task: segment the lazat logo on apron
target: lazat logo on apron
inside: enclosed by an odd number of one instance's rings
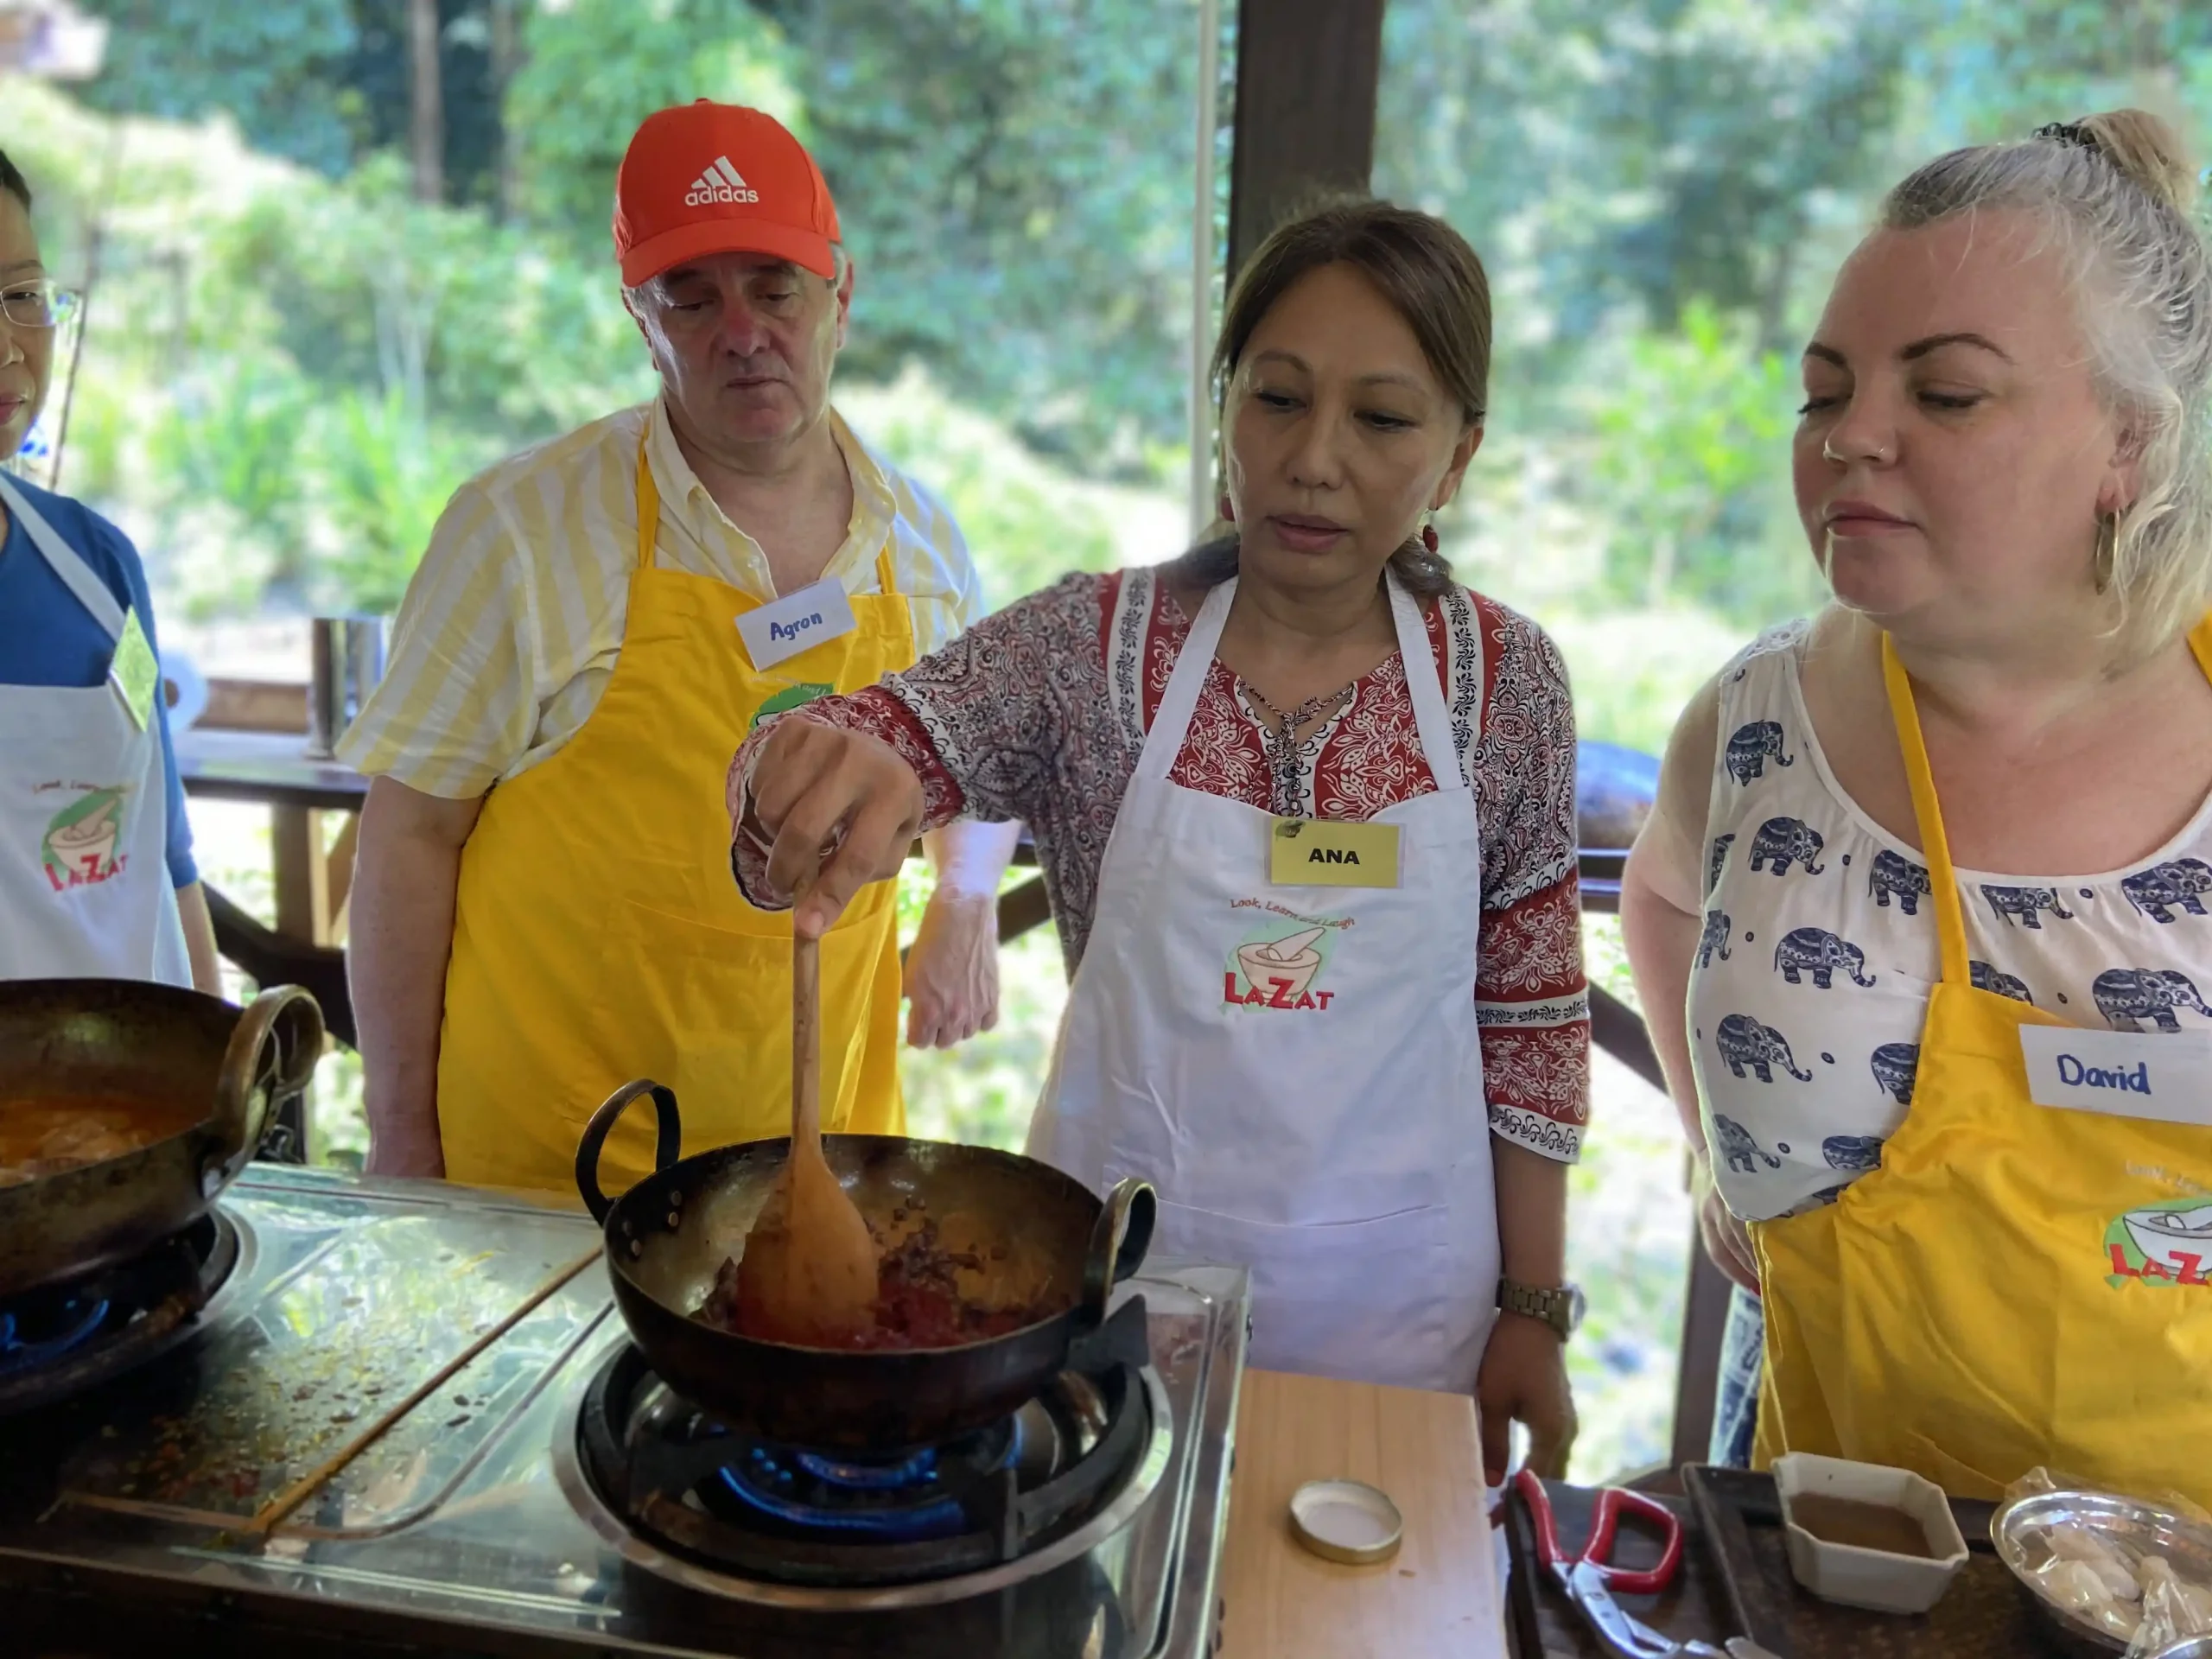
[[[2112,1222],[2104,1237],[2111,1270],[2107,1281],[2117,1289],[2132,1281],[2167,1287],[2200,1287],[2212,1285],[2212,1195],[2200,1195],[2152,1203],[2129,1211]]]
[[[1255,898],[1233,900],[1231,909],[1257,908],[1272,913],[1272,918],[1260,923],[1231,949],[1224,965],[1224,1003],[1245,1007],[1290,1011],[1327,1011],[1336,994],[1320,984],[1340,932],[1354,925],[1353,918],[1325,918],[1300,915],[1268,900]]]
[[[119,853],[124,826],[125,786],[55,784],[41,789],[71,789],[80,792],[51,818],[41,841],[41,861],[45,874],[55,893],[107,881],[127,868],[128,853]]]
[[[773,693],[765,699],[753,716],[748,727],[748,734],[764,721],[821,697],[832,695],[836,690],[833,684],[801,681]]]

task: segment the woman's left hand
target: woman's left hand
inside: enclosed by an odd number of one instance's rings
[[[1495,1489],[1504,1482],[1510,1465],[1511,1426],[1516,1421],[1528,1427],[1531,1440],[1527,1465],[1542,1478],[1563,1478],[1578,1427],[1566,1366],[1563,1341],[1549,1325],[1529,1316],[1502,1311],[1485,1349],[1476,1384],[1485,1483]]]
[[[949,1048],[995,1026],[999,1010],[998,938],[995,899],[991,895],[955,892],[941,883],[927,906],[904,969],[904,989],[911,1003],[907,1035],[910,1045],[918,1048]]]

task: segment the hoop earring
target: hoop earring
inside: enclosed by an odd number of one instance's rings
[[[2093,559],[2093,582],[2095,592],[2101,596],[2107,593],[2113,583],[2116,568],[2119,514],[2116,511],[2100,515],[2096,545]]]

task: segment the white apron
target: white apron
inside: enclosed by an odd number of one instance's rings
[[[96,977],[150,980],[188,988],[192,976],[181,918],[168,868],[165,781],[157,720],[149,706],[142,727],[112,674],[91,689],[0,685],[0,978]],[[129,614],[82,557],[73,550],[3,474],[0,499],[54,570],[113,640],[124,640]]]
[[[1499,1251],[1474,991],[1482,887],[1476,800],[1465,785],[1422,617],[1393,576],[1388,590],[1421,741],[1440,790],[1382,810],[1373,822],[1400,827],[1397,888],[1274,885],[1268,879],[1271,813],[1169,782],[1238,584],[1215,587],[1195,620],[1143,748],[1103,860],[1096,918],[1074,982],[1027,1149],[1099,1190],[1129,1173],[1153,1180],[1161,1198],[1155,1255],[1249,1266],[1254,1281],[1252,1363],[1264,1368],[1426,1389],[1471,1391],[1495,1313]]]

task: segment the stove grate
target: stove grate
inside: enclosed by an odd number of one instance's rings
[[[578,1421],[580,1462],[601,1498],[640,1535],[715,1570],[793,1584],[849,1586],[893,1584],[953,1576],[1017,1560],[1076,1526],[1110,1500],[1141,1460],[1152,1433],[1149,1397],[1139,1377],[1150,1357],[1143,1301],[1134,1298],[1071,1352],[1069,1369],[1046,1392],[999,1424],[943,1445],[875,1461],[777,1445],[733,1430],[668,1391],[632,1347],[618,1351],[592,1384]]]
[[[224,1283],[240,1256],[240,1238],[235,1224],[213,1211],[183,1232],[131,1262],[99,1271],[72,1285],[35,1291],[0,1309],[0,1416],[55,1403],[143,1364],[167,1348]]]

